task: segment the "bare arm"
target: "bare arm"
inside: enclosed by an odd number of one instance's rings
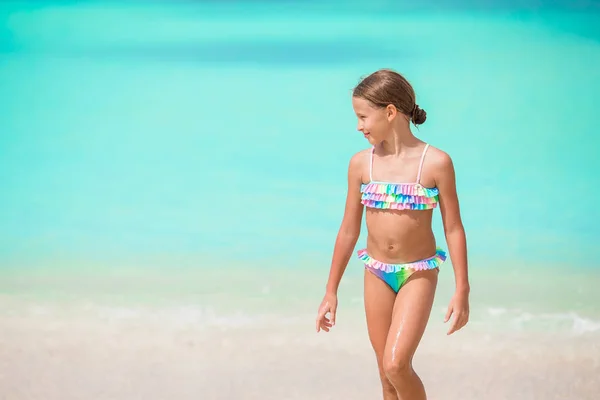
[[[440,209],[442,217],[446,240],[448,245],[453,267],[454,268],[456,289],[459,291],[469,292],[470,288],[468,276],[468,266],[466,236],[461,217],[458,197],[456,189],[455,172],[452,160],[446,153],[441,153],[439,161],[439,172],[436,177],[436,185],[439,190],[439,195]]]
[[[326,290],[327,293],[336,294],[343,274],[345,270],[357,241],[360,233],[363,210],[360,191],[362,165],[363,167],[364,154],[360,151],[351,158],[348,169],[348,189],[343,219],[336,238]]]

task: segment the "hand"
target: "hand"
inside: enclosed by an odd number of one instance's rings
[[[335,325],[335,319],[337,304],[337,295],[328,293],[324,297],[322,301],[318,311],[318,315],[316,319],[316,330],[318,333],[321,329],[327,332]],[[329,312],[329,318],[326,316]]]
[[[466,325],[469,319],[469,306],[468,291],[463,291],[457,290],[451,300],[445,317],[444,323],[448,322],[453,313],[454,315],[454,319],[448,332],[447,331],[447,336],[459,330]]]

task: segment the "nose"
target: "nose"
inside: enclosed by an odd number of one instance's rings
[[[363,127],[361,122],[358,122],[357,126],[357,130],[361,132],[363,131]]]

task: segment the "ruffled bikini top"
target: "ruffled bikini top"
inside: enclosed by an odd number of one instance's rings
[[[438,188],[426,188],[420,184],[420,180],[423,163],[429,144],[426,144],[421,157],[416,182],[412,183],[397,183],[377,181],[373,181],[373,158],[374,146],[371,151],[369,175],[371,182],[361,185],[361,203],[367,207],[379,209],[408,210],[429,210],[437,207],[439,200],[439,192]]]

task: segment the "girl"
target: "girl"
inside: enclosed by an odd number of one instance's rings
[[[425,388],[412,367],[412,359],[429,319],[437,284],[439,268],[446,258],[446,252],[438,247],[431,227],[433,208],[440,207],[446,239],[453,262],[456,288],[445,317],[445,323],[454,315],[448,335],[460,329],[468,322],[469,312],[466,238],[461,219],[455,184],[455,174],[452,161],[448,154],[416,138],[410,130],[410,121],[416,126],[425,122],[427,114],[416,104],[414,90],[403,76],[391,70],[380,70],[363,79],[353,91],[352,104],[358,119],[358,129],[373,147],[354,154],[350,161],[348,171],[348,190],[343,219],[337,236],[325,295],[318,311],[315,329],[328,332],[335,323],[338,286],[359,236],[364,205],[368,233],[366,248],[358,251],[358,256],[364,263],[364,300],[369,339],[376,355],[385,400],[426,400]]]

